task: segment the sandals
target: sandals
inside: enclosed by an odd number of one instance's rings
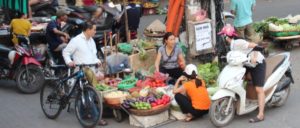
[[[193,117],[188,117],[184,119],[185,122],[189,122],[193,120]]]
[[[255,118],[251,118],[249,121],[249,123],[255,123],[260,122],[264,120],[264,118],[262,119],[257,118],[259,117],[253,117]]]
[[[109,125],[108,124],[105,120],[101,119],[100,121],[99,119],[98,125],[103,126]]]

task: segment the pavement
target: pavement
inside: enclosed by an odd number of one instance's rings
[[[39,93],[29,95],[23,94],[17,91],[14,81],[8,81],[0,80],[0,128],[79,128],[81,127],[75,116],[74,109],[69,114],[65,109],[56,120],[47,119],[41,110],[40,103]],[[297,85],[300,81],[300,63],[297,63],[300,58],[300,48],[296,47],[291,52],[292,71],[296,83],[291,88],[291,93],[287,102],[284,106],[276,108],[266,108],[265,117],[265,121],[255,124],[248,124],[248,119],[256,115],[257,111],[241,116],[235,116],[234,120],[225,128],[291,128],[299,128],[300,103],[298,97],[300,97],[300,87]],[[254,20],[256,21],[261,20],[267,17],[272,16],[284,17],[290,14],[294,15],[300,13],[300,7],[299,9],[300,1],[298,0],[287,0],[283,1],[279,0],[257,0],[257,5],[254,14]],[[214,127],[210,122],[208,116],[206,116],[188,123],[178,121],[161,126],[161,128],[210,128]],[[103,128],[131,128],[127,117],[122,123],[118,123],[111,118],[104,118],[108,121],[109,125]],[[154,20],[157,19],[163,20],[165,16],[144,16],[141,20],[140,29],[144,28]],[[276,47],[273,54],[276,53],[284,52],[281,47]],[[228,5],[226,5],[227,9]]]

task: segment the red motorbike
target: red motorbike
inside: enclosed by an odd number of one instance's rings
[[[42,71],[41,64],[34,58],[30,52],[21,46],[16,46],[15,49],[12,49],[0,44],[0,79],[12,79],[16,81],[17,87],[21,92],[29,94],[37,92],[41,87],[44,83],[45,80],[44,75]]]

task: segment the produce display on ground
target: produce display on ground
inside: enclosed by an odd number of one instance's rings
[[[253,25],[254,28],[256,32],[264,33],[268,33],[272,36],[278,37],[287,36],[291,36],[300,35],[300,24],[298,24],[298,21],[300,21],[300,16],[294,16],[296,17],[284,18],[270,17],[260,22],[255,22]],[[291,19],[294,22],[296,23],[291,23]]]
[[[209,63],[203,64],[198,65],[198,72],[201,78],[204,79],[207,88],[210,87],[216,87],[217,83],[216,82],[218,76],[220,72],[220,70],[218,64],[219,63],[214,62],[213,63]]]
[[[143,80],[138,80],[136,86],[138,87],[142,87],[149,86],[153,88],[158,87],[163,87],[167,85],[166,82],[167,78],[168,80],[168,75],[158,72],[156,72],[152,75],[154,76],[149,76],[145,78],[147,79]]]
[[[137,79],[135,78],[128,78],[124,80],[123,80],[118,84],[118,88],[121,89],[129,89],[134,87],[137,81]]]
[[[103,84],[97,84],[95,88],[96,88],[97,91],[105,91],[113,89],[113,87]]]
[[[136,91],[131,93],[131,95],[132,97],[125,100],[124,101],[122,104],[123,107],[129,109],[147,110],[154,108],[157,106],[162,105],[166,105],[170,103],[171,99],[167,94],[160,93],[153,90],[151,90],[151,92],[149,87],[145,87],[147,88],[145,89],[149,91],[146,93],[144,93],[148,95],[140,95],[141,93],[144,89],[143,88],[140,92]]]

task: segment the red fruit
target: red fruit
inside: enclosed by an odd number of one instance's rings
[[[165,99],[162,104],[166,105],[167,103],[167,101]]]
[[[155,103],[151,103],[151,107],[154,107],[158,105]]]

